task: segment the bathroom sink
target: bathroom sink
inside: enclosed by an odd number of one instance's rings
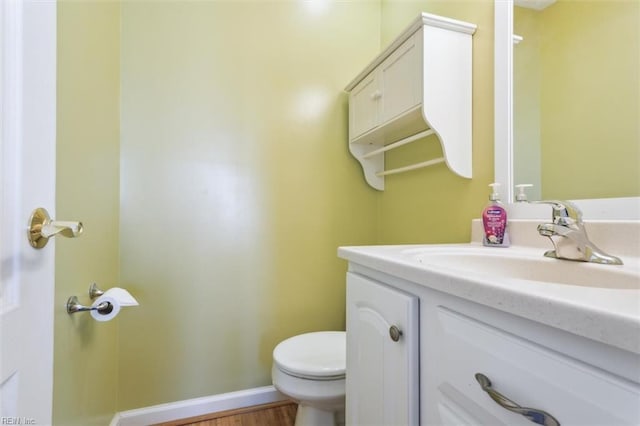
[[[425,286],[425,294],[432,290],[453,297],[450,302],[469,301],[622,349],[640,355],[640,247],[640,221],[605,221],[589,223],[589,231],[592,239],[623,261],[623,265],[598,264],[545,257],[544,253],[554,247],[547,239],[542,239],[537,231],[538,220],[514,220],[510,224],[512,246],[506,248],[484,247],[481,242],[484,231],[480,220],[473,220],[470,243],[444,244],[353,246],[338,248],[338,256],[349,261],[349,272],[382,281],[388,280],[391,286],[402,288],[406,285],[413,292]],[[465,308],[463,302],[454,311]]]
[[[553,284],[614,289],[640,289],[640,268],[632,261],[624,261],[628,264],[619,266],[553,259],[542,256],[544,251],[527,248],[489,248],[481,246],[466,246],[455,247],[424,247],[404,250],[404,255],[427,267],[447,270],[469,278],[476,276],[496,280],[505,279],[534,281]]]

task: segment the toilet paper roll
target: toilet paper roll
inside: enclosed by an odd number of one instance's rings
[[[106,291],[103,295],[112,297],[119,302],[120,306],[124,307],[125,306],[138,306],[139,304],[135,298],[125,289],[117,287],[113,287]]]
[[[113,308],[111,312],[103,314],[96,310],[91,310],[90,313],[93,318],[97,321],[103,322],[112,320],[119,312],[121,308],[121,305],[119,301],[111,296],[105,294],[97,298],[92,305],[92,308],[95,308],[102,303],[107,302],[111,304]]]

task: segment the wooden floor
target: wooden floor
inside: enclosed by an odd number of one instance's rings
[[[217,413],[185,419],[160,424],[156,426],[294,426],[297,405],[290,401],[274,403]]]

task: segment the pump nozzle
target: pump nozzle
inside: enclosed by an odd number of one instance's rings
[[[533,184],[517,184],[519,185],[514,185],[517,190],[516,198],[516,202],[527,202],[528,200],[527,195],[524,188],[533,187]]]
[[[494,201],[498,201],[500,200],[500,196],[498,192],[498,188],[502,185],[499,183],[495,182],[488,185],[488,186],[492,188],[492,192],[489,198],[489,200]]]

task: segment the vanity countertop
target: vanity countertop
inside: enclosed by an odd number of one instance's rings
[[[623,266],[603,265],[546,258],[542,255],[546,249],[552,248],[548,244],[542,248],[537,243],[545,238],[536,237],[534,245],[513,245],[508,248],[494,248],[484,247],[478,242],[462,244],[370,246],[339,247],[338,256],[352,263],[500,310],[635,353],[640,355],[640,257],[624,254],[612,250],[612,254],[620,255],[624,262]],[[507,258],[533,260],[536,269],[530,271],[534,277],[540,274],[540,268],[560,271],[558,282],[553,282],[553,275],[550,280],[548,273],[544,279],[523,279],[529,272],[513,269],[504,276],[499,272],[493,275],[485,270],[474,274],[472,262],[467,259],[482,259],[486,256],[500,270],[500,261]],[[443,253],[454,254],[459,253],[472,257],[461,257],[460,268],[456,263],[440,264],[430,261],[430,256],[437,257]],[[631,231],[631,244],[622,251],[633,254],[637,243],[637,227],[640,223],[625,222],[626,232]],[[571,283],[571,275],[589,277],[578,286]],[[597,285],[582,283],[593,280],[597,275],[606,279],[595,278]],[[617,279],[616,275],[626,277],[622,286]],[[532,225],[524,222],[518,225],[527,229]],[[520,238],[520,243],[528,242],[527,238]],[[608,278],[609,270],[613,278]]]

